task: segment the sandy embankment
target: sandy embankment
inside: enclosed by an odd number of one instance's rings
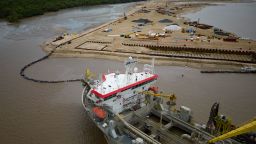
[[[195,47],[215,48],[217,46],[223,46],[227,48],[227,49],[232,48],[232,50],[241,50],[241,46],[243,49],[242,50],[254,49],[255,42],[251,42],[250,45],[246,42],[242,41],[237,42],[240,44],[225,43],[217,39],[211,39],[211,43],[201,42],[196,41],[190,42],[185,41],[186,34],[179,32],[174,32],[170,38],[165,38],[158,40],[147,40],[137,41],[133,39],[127,39],[116,37],[111,38],[101,31],[107,28],[112,28],[114,31],[107,33],[110,35],[114,35],[131,33],[131,27],[134,27],[134,23],[131,22],[132,20],[140,18],[147,18],[151,19],[155,22],[160,18],[164,19],[165,18],[171,19],[182,27],[188,27],[182,23],[184,23],[185,19],[180,17],[181,13],[185,13],[200,10],[204,6],[210,5],[208,3],[193,5],[188,7],[184,5],[181,9],[177,8],[176,12],[176,16],[171,16],[161,15],[157,13],[142,14],[137,12],[146,6],[148,10],[155,11],[156,5],[164,7],[165,1],[161,1],[155,1],[145,2],[141,3],[135,7],[127,13],[128,21],[121,17],[119,19],[106,23],[95,28],[90,29],[75,36],[67,36],[63,39],[56,42],[52,42],[53,39],[45,43],[42,47],[46,52],[50,51],[56,46],[60,45],[52,56],[57,57],[82,57],[97,58],[117,60],[123,61],[123,59],[129,56],[133,56],[138,57],[141,62],[150,62],[152,55],[147,55],[153,52],[145,47],[130,47],[122,45],[122,43],[127,42],[145,43],[170,44],[167,42],[172,41],[171,45],[177,46],[181,46],[185,45]],[[156,60],[156,64],[163,65],[168,65],[185,66],[199,68],[237,68],[246,65],[255,65],[253,64],[236,62],[232,61],[228,61],[196,59],[187,58],[171,57],[155,56]],[[165,26],[154,22],[154,25],[148,25],[144,26],[142,32],[146,33],[151,29],[160,29]],[[211,36],[211,31],[207,30],[198,30],[198,32],[207,36]],[[176,36],[184,39],[182,40],[175,40]],[[106,42],[111,44],[98,44],[98,42]],[[90,44],[88,41],[96,41]],[[104,47],[107,47],[103,50],[98,50]],[[171,7],[175,7],[175,5],[171,4]]]

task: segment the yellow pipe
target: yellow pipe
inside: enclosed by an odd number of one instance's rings
[[[227,133],[220,136],[214,138],[208,141],[208,143],[214,143],[218,141],[227,139],[241,134],[247,133],[253,131],[255,131],[256,129],[256,120],[253,121],[238,128]]]

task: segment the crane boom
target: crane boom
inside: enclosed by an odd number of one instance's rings
[[[157,97],[169,98],[171,100],[175,100],[176,98],[175,94],[171,94],[171,95],[159,93],[155,93],[148,91],[142,91],[144,92],[140,92],[147,95],[149,95]]]
[[[224,140],[238,135],[254,131],[256,130],[256,120],[253,121],[242,126],[238,128],[227,133],[214,138],[208,141],[208,143],[214,143],[218,141]]]

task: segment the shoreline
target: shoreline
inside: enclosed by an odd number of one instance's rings
[[[66,41],[61,41],[61,42],[54,45],[61,45],[66,43],[71,40],[73,40],[80,37],[84,36],[91,33],[104,27],[109,25],[122,19],[121,15],[120,17],[117,18],[117,19],[101,24],[95,27],[93,26],[90,28],[79,32],[78,35],[74,36],[76,37],[71,37],[71,39],[67,39]],[[43,42],[43,44],[41,46],[45,52],[48,52],[48,50],[46,46],[46,45],[51,43],[56,37],[52,37],[47,40],[48,41]],[[136,12],[137,9],[133,9],[135,10],[130,10],[128,11],[128,15],[126,16],[128,16]],[[143,3],[143,1],[141,2],[137,2],[139,3]]]
[[[206,6],[203,6],[197,9],[195,9],[191,11],[183,13],[179,16],[182,18],[184,18],[184,20],[193,21],[192,19],[185,16],[186,15],[190,13],[195,13],[200,11],[208,6],[225,6],[229,4],[245,4],[256,3],[256,1],[250,0],[231,0],[229,1],[217,1],[210,4]],[[251,41],[256,41],[256,38],[253,38],[246,36],[239,35],[239,32],[229,31],[227,29],[223,28],[224,31],[227,31],[234,34],[235,35],[236,35],[242,39],[253,40]],[[210,23],[205,23],[211,25],[213,24]]]
[[[115,4],[121,4],[135,2],[139,2],[143,0],[139,0],[137,1],[130,1],[132,2],[124,1],[114,1],[108,2],[100,1],[96,2],[90,1],[85,2],[83,1],[78,1],[78,3],[74,3],[66,1],[62,1],[66,4],[61,3],[61,1],[50,2],[40,3],[40,2],[36,4],[34,3],[27,3],[29,2],[21,3],[19,2],[15,5],[11,3],[10,2],[8,6],[8,0],[7,3],[1,3],[2,8],[3,7],[7,7],[10,9],[6,10],[0,10],[0,12],[4,13],[5,14],[1,16],[0,20],[6,21],[9,24],[16,24],[25,19],[27,19],[35,17],[49,14],[58,12],[62,10],[65,10],[75,8],[90,6],[97,6]],[[34,11],[32,12],[27,12],[23,10],[27,8],[23,6],[25,5],[24,4],[28,6],[27,11]],[[17,7],[17,5],[22,5],[19,7]],[[17,8],[19,8],[19,11],[17,11]],[[36,10],[35,8],[36,6]]]
[[[119,50],[115,50],[111,49],[105,51],[101,51],[92,48],[88,49],[78,47],[86,43],[90,40],[90,37],[96,37],[94,33],[96,33],[103,29],[124,21],[125,21],[124,17],[120,17],[115,20],[111,21],[90,29],[84,31],[79,34],[74,36],[72,35],[61,40],[56,42],[50,42],[54,40],[54,38],[52,38],[41,45],[42,49],[46,52],[50,51],[56,46],[62,47],[56,50],[53,55],[55,57],[75,57],[79,58],[84,57],[106,59],[117,60],[122,61],[123,57],[132,56],[140,56],[139,59],[142,59],[143,62],[149,62],[152,56],[143,55],[143,53],[133,52],[128,51],[123,49]],[[208,68],[228,68],[235,69],[240,68],[244,66],[256,66],[255,63],[242,63],[227,61],[213,60],[201,59],[203,60],[195,59],[191,58],[191,59],[184,58],[170,57],[166,57],[154,56],[158,62],[156,63],[159,65],[169,65],[182,66],[186,66],[194,68],[199,68],[203,69]],[[210,2],[203,2],[203,5],[200,1],[196,6],[189,7],[188,9],[182,10],[177,12],[177,16],[176,18],[179,23],[186,21],[186,19],[180,16],[193,11],[197,11],[208,5],[217,5]],[[144,7],[154,3],[154,2],[140,2],[133,10],[129,10],[127,14],[128,19],[134,15],[138,15],[138,11]],[[81,39],[83,38],[85,42],[83,42],[79,45],[73,48],[73,49],[68,47],[69,44],[77,39]],[[114,43],[113,40],[107,41],[107,43]],[[120,44],[117,44],[117,47],[125,47]],[[94,46],[94,40],[93,43],[88,46]],[[100,41],[98,42],[104,43],[104,41]],[[106,44],[107,48],[110,46]],[[252,52],[255,52],[254,48]],[[225,3],[226,1],[222,2]],[[90,35],[87,37],[85,36]],[[176,7],[176,2],[175,5]]]
[[[173,66],[184,67],[188,67],[196,69],[223,69],[238,70],[242,67],[247,66],[255,66],[256,68],[256,65],[248,64],[243,64],[235,62],[221,61],[215,61],[201,60],[193,59],[175,58],[156,57],[158,56],[155,57],[155,65],[162,66]],[[132,55],[128,54],[116,53],[109,53],[87,52],[87,54],[79,54],[79,56],[76,55],[78,54],[66,53],[55,53],[50,57],[57,58],[93,58],[100,59],[105,60],[103,59],[111,60],[115,60],[121,62],[122,62],[128,57]],[[139,62],[144,64],[149,63],[152,61],[152,57],[147,56],[138,54],[133,54],[132,56],[137,57]]]

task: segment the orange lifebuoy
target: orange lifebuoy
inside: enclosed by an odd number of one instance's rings
[[[100,119],[105,119],[107,112],[106,114],[106,110],[105,112],[102,108],[98,107],[94,107],[92,110],[93,112],[96,116],[97,117]]]

